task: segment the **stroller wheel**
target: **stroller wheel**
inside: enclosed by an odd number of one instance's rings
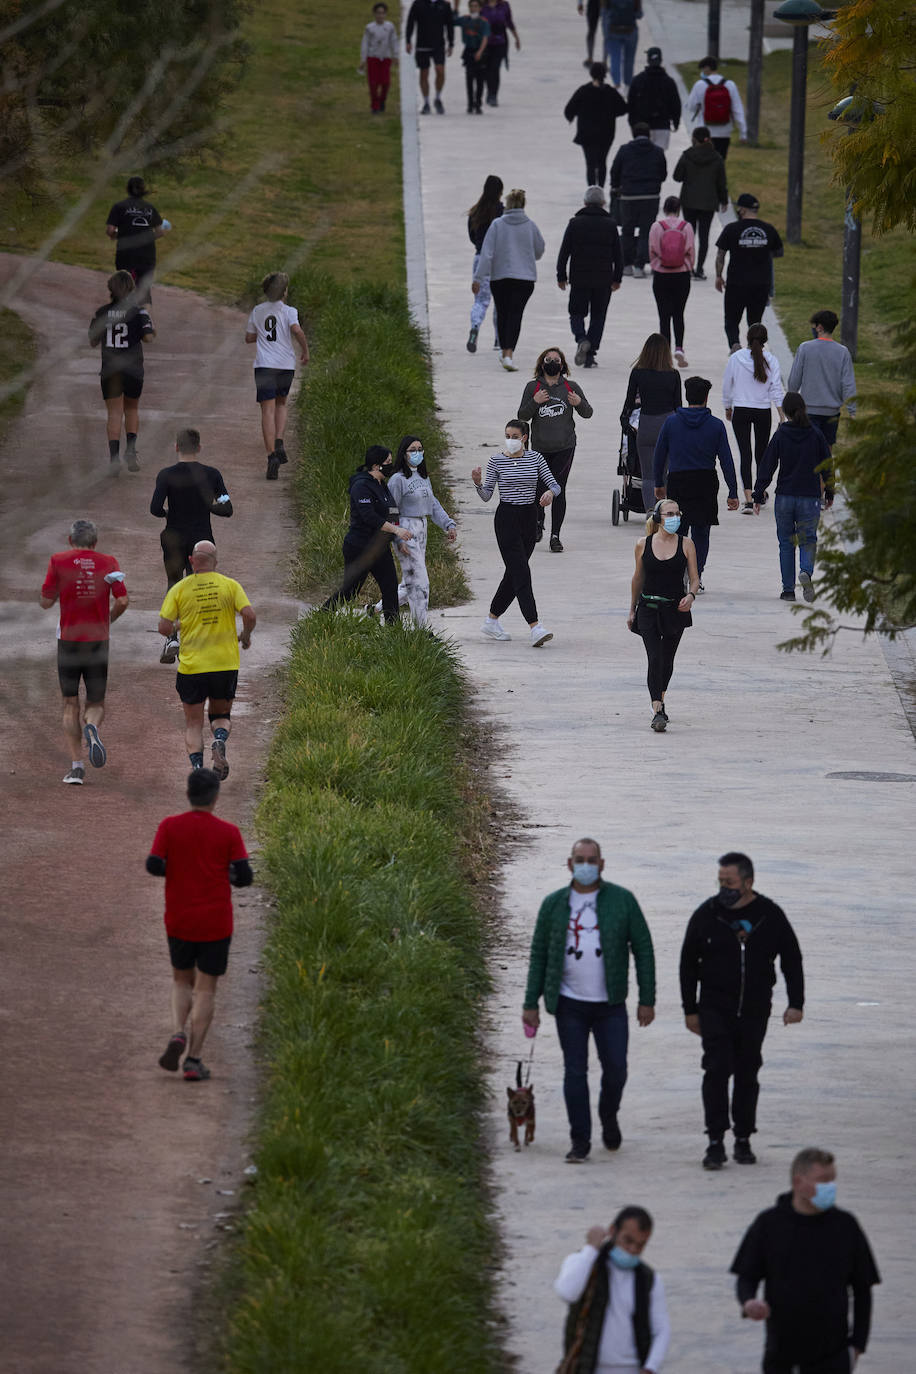
[[[612,525],[616,527],[619,521],[620,509],[620,500],[618,491],[615,489],[612,494]]]

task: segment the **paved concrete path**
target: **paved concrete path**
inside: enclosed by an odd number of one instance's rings
[[[494,990],[488,1028],[494,1100],[489,1133],[507,1255],[502,1293],[513,1349],[525,1374],[548,1374],[557,1362],[564,1309],[550,1287],[564,1255],[582,1244],[587,1227],[629,1202],[644,1202],[658,1219],[649,1257],[666,1276],[674,1334],[667,1374],[750,1374],[759,1367],[762,1330],[739,1320],[727,1269],[745,1225],[787,1185],[788,1160],[801,1145],[819,1143],[838,1152],[841,1202],[858,1214],[873,1242],[885,1282],[876,1295],[873,1337],[863,1369],[898,1374],[911,1364],[916,1325],[909,1299],[916,1277],[910,1226],[901,1216],[916,1157],[910,1067],[915,1035],[910,990],[916,950],[909,910],[914,744],[879,646],[844,633],[829,659],[784,655],[776,646],[796,625],[780,593],[772,506],[754,520],[721,510],[693,628],[683,642],[670,695],[671,727],[664,736],[650,733],[643,646],[624,626],[638,521],[610,525],[621,407],[630,364],[656,321],[650,281],[625,280],[613,301],[599,367],[581,376],[596,416],[580,425],[562,556],[539,544],[532,563],[539,608],[556,639],[534,654],[517,608],[504,617],[512,643],[484,642],[478,629],[501,571],[489,508],[478,500],[467,474],[496,447],[539,350],[553,343],[574,351],[553,267],[562,232],[584,189],[583,162],[561,108],[582,79],[583,27],[572,6],[532,0],[517,16],[524,46],[504,81],[500,109],[466,117],[461,67],[449,65],[445,117],[420,119],[422,189],[432,353],[437,397],[451,434],[461,538],[475,601],[433,620],[459,641],[476,685],[479,716],[494,730],[494,783],[502,789],[511,848],[500,874],[503,900],[494,912]],[[569,843],[583,833],[604,841],[608,877],[636,891],[653,929],[658,963],[658,1019],[650,1029],[633,1031],[619,1155],[596,1151],[586,1168],[568,1168],[559,1050],[550,1017],[536,1040],[537,1142],[525,1155],[510,1151],[504,1114],[505,1088],[526,1048],[519,1021],[531,928],[542,895],[563,884]],[[714,889],[717,856],[729,847],[748,850],[758,866],[758,889],[786,907],[803,944],[810,990],[805,1022],[786,1030],[774,1014],[763,1071],[757,1168],[704,1175],[698,1042],[683,1029],[677,982],[677,954],[688,915]],[[498,368],[488,319],[476,357],[466,353],[471,259],[464,215],[490,171],[528,191],[528,207],[549,245],[516,354],[523,369],[513,377]],[[690,369],[713,379],[715,406],[726,357],[720,298],[709,281],[691,291],[686,344]],[[649,5],[640,48],[659,40],[670,60],[697,48],[672,15],[704,32],[705,6],[666,1],[664,31]],[[911,782],[868,781],[841,776],[861,772],[906,774]],[[669,166],[687,142],[682,129],[672,141]],[[780,984],[773,1011],[786,1005]]]

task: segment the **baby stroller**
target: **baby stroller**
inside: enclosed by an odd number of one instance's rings
[[[617,472],[622,479],[620,491],[614,490],[612,494],[612,525],[617,526],[621,513],[626,523],[631,511],[644,515],[645,509],[642,495],[641,472],[637,444],[637,428],[632,425],[634,418],[638,422],[638,411],[630,417],[630,422],[623,425],[620,443]]]

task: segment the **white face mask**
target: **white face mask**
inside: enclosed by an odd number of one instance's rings
[[[513,437],[505,440],[504,448],[507,453],[511,455],[519,453],[523,449],[523,444],[521,440]]]

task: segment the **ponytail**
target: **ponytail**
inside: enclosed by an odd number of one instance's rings
[[[754,379],[760,382],[766,382],[768,378],[768,366],[764,357],[764,346],[768,339],[768,333],[765,326],[759,323],[753,325],[748,329],[747,338],[747,345],[752,357],[754,365],[753,372]]]
[[[790,423],[803,427],[810,427],[810,422],[805,403],[801,395],[796,392],[785,392],[782,408]]]

